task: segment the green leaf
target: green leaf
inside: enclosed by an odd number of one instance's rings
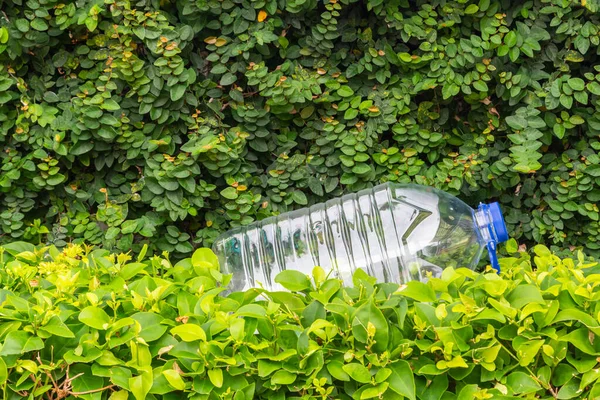
[[[361,389],[367,388],[360,393],[360,399],[366,399],[377,398],[379,399],[388,398],[391,396],[385,393],[390,385],[386,382],[383,382],[373,387],[369,387],[363,386]]]
[[[300,113],[301,118],[306,119],[307,119],[313,114],[315,109],[314,106],[308,106],[310,107],[305,107]]]
[[[388,380],[391,389],[400,395],[412,400],[416,400],[416,389],[413,371],[408,362],[403,360],[398,360],[390,365],[389,368],[393,371]]]
[[[344,119],[347,120],[351,120],[357,117],[359,113],[358,109],[350,108],[346,110],[346,111],[344,114]]]
[[[311,288],[312,286],[310,280],[308,276],[298,271],[292,270],[286,270],[277,274],[275,278],[275,282],[280,284],[285,288],[291,291],[303,291]]]
[[[505,35],[504,39],[504,43],[510,48],[514,47],[516,45],[517,41],[517,35],[514,31],[510,31]]]
[[[364,163],[357,163],[352,169],[352,171],[354,174],[361,175],[365,174],[371,171],[371,167],[368,164]]]
[[[58,173],[59,174],[56,174],[47,178],[46,183],[51,186],[55,186],[63,182],[66,178],[66,176],[62,174]]]
[[[15,21],[15,27],[21,32],[25,33],[29,31],[29,22],[27,19],[23,18],[20,18]]]
[[[220,81],[220,85],[225,86],[231,85],[232,84],[237,81],[237,76],[229,72],[227,72],[221,77]]]
[[[94,148],[94,143],[90,141],[79,141],[79,142],[72,146],[70,149],[69,153],[76,156],[82,155],[90,151]]]
[[[474,4],[470,4],[465,10],[464,13],[467,15],[474,14],[478,12],[479,11],[479,7],[478,6]]]
[[[570,343],[578,349],[585,353],[589,355],[600,356],[600,351],[596,350],[596,349],[593,345],[588,328],[581,328],[573,331],[563,336],[559,337],[558,341],[562,341]]]
[[[139,25],[132,28],[132,32],[140,39],[143,40],[145,39],[145,28],[142,26]]]
[[[44,19],[40,18],[34,18],[30,23],[31,27],[36,30],[39,31],[45,31],[48,29],[48,25],[46,21]]]
[[[89,366],[81,364],[76,364],[70,370],[71,376],[79,376],[79,378],[72,381],[72,391],[77,393],[90,391],[94,394],[87,394],[87,400],[100,400],[102,396],[102,392],[97,390],[105,386],[105,379],[99,376],[95,376],[92,372],[92,370]]]
[[[356,312],[352,321],[352,329],[355,339],[363,343],[367,343],[370,336],[375,340],[374,350],[380,352],[384,351],[387,348],[389,335],[389,329],[387,321],[382,312],[377,308],[375,304],[371,301],[360,307]]]
[[[561,94],[559,99],[560,103],[564,107],[570,110],[573,104],[573,97],[565,95],[566,94]]]
[[[177,390],[184,390],[186,386],[180,374],[176,371],[172,369],[167,369],[169,370],[163,370],[162,373],[163,375],[167,380],[170,385]],[[210,370],[209,372],[209,377],[210,375]]]
[[[185,342],[191,342],[199,340],[202,341],[206,341],[206,334],[202,328],[198,325],[189,323],[177,326],[171,329],[170,334],[178,336]]]
[[[44,343],[39,337],[35,336],[28,332],[22,331],[11,331],[5,337],[2,344],[2,349],[0,352],[0,356],[7,356],[23,354],[32,351],[44,349]]]
[[[580,125],[585,123],[585,122],[584,118],[578,115],[574,115],[569,118],[569,122],[575,125]]]
[[[515,116],[510,116],[506,117],[505,121],[512,129],[517,130],[521,130],[525,129],[528,125],[527,120],[524,118],[520,116],[514,115]]]
[[[227,187],[227,188],[221,191],[220,194],[225,198],[230,200],[234,200],[238,198],[238,192],[235,188],[231,187]]]
[[[293,384],[296,379],[296,374],[284,370],[280,370],[275,373],[271,378],[271,384],[274,385],[289,385]]]
[[[222,369],[219,368],[215,369],[208,370],[208,375],[211,383],[215,386],[219,388],[221,388],[223,384],[223,373]]]
[[[136,400],[145,400],[152,386],[153,382],[153,375],[152,370],[142,372],[142,374],[128,379],[129,390],[134,396]]]
[[[111,321],[109,315],[102,309],[96,306],[88,306],[79,313],[78,320],[83,323],[95,329],[101,330],[105,330],[109,328]]]
[[[599,164],[596,164],[586,167],[584,170],[586,173],[594,177],[599,177],[600,175],[600,166]]]
[[[120,110],[121,109],[120,105],[115,101],[111,99],[105,99],[103,104],[100,106],[105,110],[109,111],[113,111]]]
[[[210,249],[204,248],[198,248],[193,254],[191,258],[192,266],[202,268],[214,269],[219,270],[219,262],[217,257],[214,252]]]
[[[435,293],[431,286],[419,281],[409,281],[407,284],[399,289],[399,293],[403,296],[407,297],[419,302],[435,302],[437,298]]]
[[[587,90],[591,93],[595,95],[600,95],[600,83],[596,82],[597,81],[593,81],[587,84]]]
[[[519,364],[522,366],[526,366],[532,363],[534,359],[537,355],[539,351],[542,347],[544,343],[544,340],[533,340],[525,343],[518,347],[517,351],[517,355],[519,359]]]
[[[580,388],[580,384],[579,379],[573,379],[561,387],[557,394],[556,398],[561,400],[568,399],[581,398],[582,391]]]
[[[39,328],[39,330],[50,334],[56,336],[67,338],[74,338],[75,336],[71,330],[63,323],[59,317],[55,315],[55,316],[51,317],[45,325]]]
[[[342,362],[336,361],[332,361],[328,363],[327,364],[327,369],[328,371],[332,376],[334,378],[341,381],[350,381],[351,378],[350,375],[345,372],[343,368],[344,364]]]
[[[578,91],[580,91],[584,90],[585,86],[585,82],[580,78],[570,78],[567,82],[567,83],[571,89]]]
[[[357,382],[362,383],[369,383],[371,380],[371,374],[367,368],[361,364],[356,362],[352,362],[354,363],[347,364],[343,366],[343,371],[347,373],[351,378]]]
[[[0,77],[0,91],[4,91],[3,92],[7,90],[12,86],[14,82],[13,80],[8,78]]]
[[[349,97],[353,95],[354,93],[354,92],[349,86],[345,85],[343,85],[337,90],[337,94],[342,97]]]
[[[3,358],[0,357],[0,385],[4,385],[7,381],[8,377],[8,371],[7,366]]]
[[[141,331],[139,332],[139,336],[147,342],[151,342],[157,340],[165,333],[168,328],[168,326],[160,324],[165,319],[161,316],[152,312],[139,312],[130,316],[139,323],[141,327]]]
[[[196,187],[196,183],[195,179],[191,176],[184,179],[180,179],[179,181],[179,185],[185,190],[190,193],[195,193]]]
[[[266,309],[256,304],[248,304],[241,307],[236,311],[236,315],[262,319],[266,317]]]
[[[473,82],[473,87],[479,91],[481,92],[485,92],[489,91],[487,84],[483,81],[480,80],[478,81]]]
[[[172,101],[176,101],[182,98],[184,95],[187,88],[185,85],[181,84],[177,85],[175,85],[170,88],[170,97]]]
[[[305,193],[299,190],[295,190],[297,191],[292,192],[292,198],[294,201],[295,202],[301,205],[306,205],[308,204],[308,200]]]
[[[511,291],[511,293],[507,297],[507,299],[513,308],[519,309],[530,303],[546,304],[538,287],[534,285],[530,285],[524,284],[525,285],[520,285]]]
[[[542,388],[540,386],[534,378],[527,374],[523,372],[518,371],[510,374],[507,378],[507,386],[516,394],[527,394],[536,392]]]
[[[468,384],[470,385],[465,385],[460,391],[457,397],[457,400],[470,400],[476,398],[475,395],[476,393],[480,392],[478,385],[474,384]]]

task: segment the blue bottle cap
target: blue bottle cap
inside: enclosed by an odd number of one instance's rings
[[[491,222],[495,231],[498,243],[506,242],[509,238],[507,229],[500,206],[498,202],[494,202],[489,204],[489,210]]]
[[[498,272],[500,272],[500,268],[496,252],[497,244],[507,241],[509,238],[507,229],[499,203],[495,202],[488,204],[480,204],[480,205],[477,211],[483,216],[484,220],[480,222],[482,223],[479,228],[485,231],[483,236],[485,239],[491,265]]]

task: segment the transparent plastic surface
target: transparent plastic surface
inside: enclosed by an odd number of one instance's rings
[[[318,265],[347,284],[352,285],[352,275],[357,268],[361,268],[381,282],[405,283],[410,280],[424,280],[441,275],[443,269],[449,266],[475,268],[485,247],[485,242],[477,223],[475,211],[461,200],[440,190],[420,185],[387,183],[306,208],[282,214],[227,232],[216,240],[213,247],[224,273],[233,273],[230,290],[238,291],[261,286],[270,290],[282,290],[281,286],[274,282],[276,275],[283,270],[292,269],[308,274]]]

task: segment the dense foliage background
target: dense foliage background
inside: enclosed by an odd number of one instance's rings
[[[600,112],[599,15],[596,1],[540,0],[529,1],[285,0],[130,1],[126,0],[0,0],[0,243],[17,239],[60,245],[73,239],[114,249],[139,249],[146,243],[181,256],[210,241],[226,228],[389,180],[422,182],[458,194],[471,204],[496,198],[503,203],[512,236],[563,246],[583,246],[590,254],[599,255]]]
[[[0,391],[2,399],[60,400],[78,398],[86,400],[327,400],[331,399],[442,400],[576,399],[589,400],[600,398],[600,305],[599,264],[585,262],[583,255],[561,259],[539,244],[531,254],[519,251],[514,239],[506,246],[512,257],[500,260],[503,273],[476,273],[467,269],[447,268],[440,279],[435,278],[426,283],[412,281],[404,285],[377,283],[360,268],[353,276],[353,287],[346,287],[317,266],[309,277],[297,271],[283,271],[276,279],[289,291],[271,292],[255,289],[223,295],[230,277],[220,274],[216,257],[209,249],[200,249],[176,264],[161,256],[110,254],[108,250],[69,244],[64,250],[16,242],[0,248]]]

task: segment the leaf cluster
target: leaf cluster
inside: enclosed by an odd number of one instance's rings
[[[451,192],[475,205],[480,201],[501,200],[512,236],[526,243],[547,243],[555,249],[584,248],[588,254],[600,255],[600,104],[600,24],[598,0],[576,2],[552,0],[521,2],[482,0],[432,2],[399,0],[217,0],[181,1],[82,0],[75,3],[52,0],[4,0],[0,17],[0,212],[0,242],[20,240],[63,247],[67,242],[94,244],[115,251],[141,250],[147,244],[153,252],[168,251],[178,258],[189,256],[195,248],[209,246],[220,231],[387,181],[416,182]]]
[[[360,268],[353,276],[353,287],[345,287],[317,266],[309,277],[296,271],[284,271],[276,278],[288,291],[269,292],[261,290],[227,293],[229,277],[220,274],[215,254],[201,247],[191,257],[172,264],[167,255],[147,257],[144,252],[136,257],[73,244],[60,251],[55,246],[38,247],[19,241],[0,248],[0,389],[3,399],[64,399],[74,396],[88,400],[159,399],[231,400],[256,399],[459,399],[597,399],[600,395],[599,367],[600,345],[600,266],[586,261],[582,255],[561,259],[544,246],[536,246],[532,253],[518,252],[515,240],[507,247],[512,256],[501,260],[503,274],[447,268],[441,277],[423,283],[416,281],[403,285],[377,283]]]

